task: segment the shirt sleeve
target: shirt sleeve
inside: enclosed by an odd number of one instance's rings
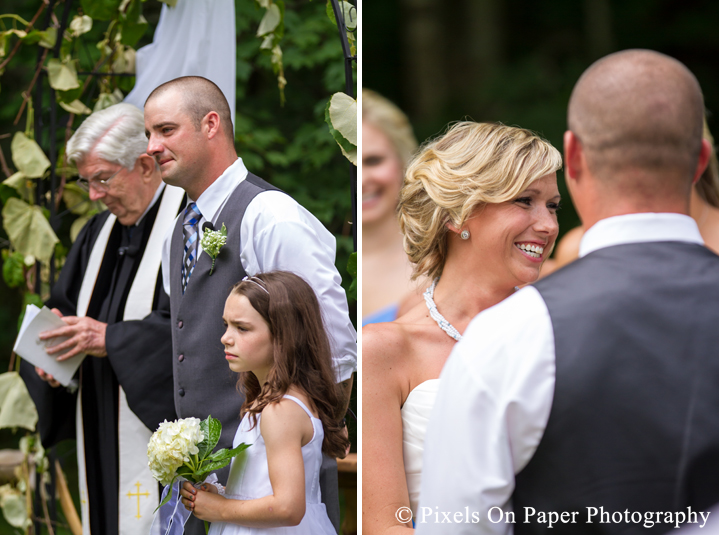
[[[248,206],[241,227],[241,261],[244,269],[249,275],[275,270],[290,271],[306,280],[317,295],[322,311],[324,323],[330,340],[338,383],[348,379],[357,368],[357,351],[356,332],[349,318],[346,294],[341,285],[341,277],[334,264],[336,249],[335,239],[314,216],[286,194],[275,191],[267,191],[257,195]]]
[[[552,404],[555,378],[555,357],[552,324],[545,304],[537,290],[529,286],[479,315],[471,322],[462,339],[454,348],[440,376],[440,386],[426,436],[420,503],[415,520],[418,535],[446,533],[463,534],[509,535],[513,533],[512,523],[505,522],[507,512],[512,511],[511,500],[515,482],[514,477],[531,459],[544,432]]]

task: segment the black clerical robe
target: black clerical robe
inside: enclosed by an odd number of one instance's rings
[[[82,403],[86,475],[89,505],[91,533],[95,535],[118,535],[118,413],[119,385],[124,390],[129,407],[149,430],[154,431],[162,421],[176,419],[173,395],[172,352],[169,297],[164,293],[161,270],[157,277],[151,314],[142,320],[122,321],[125,305],[160,206],[161,197],[136,226],[126,227],[117,222],[113,226],[87,310],[86,316],[108,323],[106,334],[107,358],[86,357],[79,370],[79,379],[82,389]],[[22,375],[37,406],[40,417],[38,427],[43,445],[49,447],[64,439],[75,438],[76,395],[61,387],[54,389],[39,379],[31,365],[23,361]],[[76,315],[78,297],[93,246],[110,213],[104,212],[92,218],[83,229],[69,253],[46,306],[59,309],[65,315]]]

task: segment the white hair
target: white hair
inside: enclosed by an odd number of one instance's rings
[[[120,103],[91,114],[80,126],[67,143],[66,152],[69,163],[77,163],[93,152],[106,161],[119,164],[132,171],[139,156],[146,152],[148,142],[146,137],[143,112],[132,104]]]

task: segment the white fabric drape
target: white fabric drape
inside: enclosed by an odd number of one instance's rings
[[[161,84],[178,77],[191,75],[202,76],[214,82],[223,92],[229,103],[233,119],[235,114],[236,58],[234,0],[178,0],[177,5],[171,8],[163,4],[159,22],[155,32],[153,43],[138,50],[136,57],[136,85],[124,100],[141,108],[152,90]]]

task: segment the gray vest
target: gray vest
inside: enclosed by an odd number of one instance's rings
[[[233,285],[246,275],[240,261],[240,229],[245,210],[255,196],[264,191],[277,189],[253,174],[249,174],[230,196],[216,220],[215,226],[219,229],[224,222],[227,229],[227,242],[218,255],[213,272],[210,276],[211,258],[204,252],[199,256],[184,295],[181,288],[181,268],[183,256],[182,215],[178,218],[172,237],[170,258],[171,314],[173,353],[174,396],[177,413],[180,418],[193,416],[204,420],[209,415],[221,421],[223,428],[218,447],[231,447],[239,421],[240,408],[244,399],[236,387],[238,375],[230,370],[225,359],[224,347],[220,340],[225,331],[222,318],[225,302]]]
[[[719,499],[719,257],[700,245],[677,242],[657,242],[614,246],[595,251],[535,285],[547,305],[554,330],[556,357],[556,386],[547,427],[535,455],[517,477],[513,502],[516,515],[515,534],[531,533],[645,533],[641,523],[600,523],[597,516],[587,525],[588,507],[601,508],[608,512],[685,511],[705,511]],[[557,524],[548,532],[546,524],[524,523],[524,507],[550,512],[578,511],[577,524]],[[663,532],[674,526],[658,524],[651,531]]]

